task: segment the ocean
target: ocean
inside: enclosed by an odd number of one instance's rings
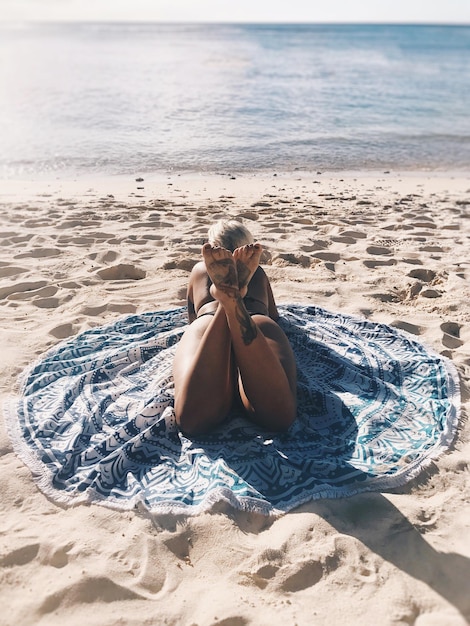
[[[154,171],[204,171],[217,173],[274,170],[470,170],[470,26],[356,25],[197,25],[80,23],[0,25],[0,177],[13,179],[54,174],[141,174]]]

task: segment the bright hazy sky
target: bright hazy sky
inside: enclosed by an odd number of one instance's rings
[[[139,21],[226,22],[355,22],[470,23],[470,0],[0,0],[0,20],[72,20]]]

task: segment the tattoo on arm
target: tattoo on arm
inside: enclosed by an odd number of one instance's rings
[[[243,341],[245,345],[250,345],[256,337],[258,330],[256,325],[251,318],[251,317],[244,307],[242,298],[240,296],[237,300],[237,304],[235,312],[236,318],[240,326],[241,333]]]

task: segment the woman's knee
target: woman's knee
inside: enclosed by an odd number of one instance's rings
[[[295,421],[297,416],[297,408],[295,395],[287,393],[283,400],[274,404],[268,401],[265,403],[258,404],[256,408],[251,405],[247,399],[243,401],[247,416],[251,420],[265,429],[269,431],[281,433],[286,432],[292,425]]]
[[[206,408],[185,407],[179,408],[175,408],[176,422],[182,433],[188,436],[197,436],[206,434],[213,429],[224,420],[230,410],[225,407],[215,408],[210,409]]]
[[[287,431],[291,427],[294,422],[296,418],[297,413],[296,408],[296,403],[294,398],[288,400],[283,408],[279,411],[273,413],[270,417],[270,421],[272,424],[272,429],[276,432],[282,433]]]

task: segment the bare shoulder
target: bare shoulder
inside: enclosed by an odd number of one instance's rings
[[[205,264],[203,261],[198,261],[193,267],[191,271],[190,278],[190,283],[194,283],[196,281],[200,280],[202,276],[207,276],[207,272]]]
[[[259,265],[255,273],[258,273],[261,277],[262,275],[265,280],[269,280],[268,279],[267,275],[265,271],[261,265]]]
[[[206,267],[204,261],[198,261],[193,267],[190,274],[199,275],[207,273]]]
[[[204,262],[200,261],[193,266],[188,283],[187,294],[187,299],[188,315],[190,323],[195,320],[197,315],[196,313],[195,300],[199,307],[200,306],[199,302],[202,294],[206,288],[207,280],[207,274]]]
[[[279,320],[279,315],[273,293],[270,281],[266,273],[262,267],[259,267],[261,280],[263,280],[265,287],[267,296],[269,316],[275,321]]]
[[[270,283],[269,279],[266,273],[262,267],[260,266],[259,265],[254,275],[259,282],[260,280],[260,283],[268,286]]]
[[[207,277],[208,277],[204,261],[200,261],[195,264],[192,269],[190,275],[188,285],[188,293],[192,299],[193,295],[193,291],[199,291],[203,285],[207,285]]]

